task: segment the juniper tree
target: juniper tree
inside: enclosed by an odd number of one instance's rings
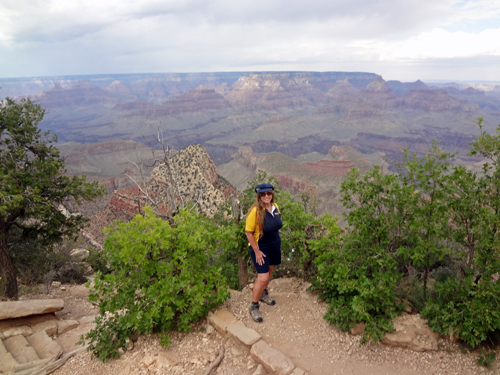
[[[86,177],[70,177],[63,175],[66,171],[58,150],[53,144],[57,141],[57,137],[46,132],[42,133],[38,126],[44,115],[44,109],[27,99],[16,101],[7,98],[0,106],[0,295],[13,299],[18,298],[18,285],[11,258],[11,244],[15,242],[36,240],[41,246],[48,246],[65,237],[74,237],[87,221],[82,215],[68,213],[63,204],[68,199],[74,199],[78,204],[83,200],[90,200],[103,194],[103,188],[96,183],[86,183]]]

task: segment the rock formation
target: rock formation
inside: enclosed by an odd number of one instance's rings
[[[181,205],[193,204],[199,212],[210,217],[219,210],[221,204],[235,194],[235,189],[227,180],[218,175],[217,168],[204,148],[199,145],[191,145],[174,155],[167,164],[163,162],[152,170],[150,179],[144,184],[114,191],[106,208],[92,217],[90,227],[84,230],[84,234],[91,242],[102,245],[104,238],[101,232],[103,228],[108,226],[115,220],[129,220],[136,215],[141,213],[144,206],[151,205],[161,214],[167,217],[173,213],[177,206]]]

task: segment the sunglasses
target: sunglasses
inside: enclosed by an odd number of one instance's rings
[[[261,193],[260,192],[259,197],[267,196],[267,195],[271,196],[274,194],[270,191],[268,191],[266,192]]]

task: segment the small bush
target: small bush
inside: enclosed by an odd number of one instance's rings
[[[164,332],[162,342],[169,343],[168,330],[190,331],[194,324],[229,297],[225,279],[217,268],[210,266],[210,258],[216,249],[215,237],[218,229],[206,218],[183,208],[174,218],[174,226],[156,217],[151,208],[145,207],[145,217],[138,215],[129,223],[117,222],[105,231],[108,235],[105,241],[103,253],[113,272],[104,275],[101,271],[97,273],[94,286],[89,292],[89,300],[99,302],[99,316],[96,320],[96,327],[81,339],[89,340],[89,349],[100,359],[104,361],[119,356],[119,348],[126,348],[126,339],[133,334],[149,334],[153,332]]]
[[[422,311],[422,316],[427,319],[430,328],[443,335],[454,334],[473,348],[490,338],[494,333],[500,331],[500,306],[498,300],[500,293],[500,283],[495,282],[488,278],[484,278],[475,283],[475,275],[471,274],[460,280],[449,278],[442,282],[436,283],[434,291],[436,298],[430,300]]]
[[[33,240],[28,240],[11,244],[13,263],[17,274],[22,283],[29,285],[45,283],[47,292],[52,281],[59,281],[63,283],[83,283],[86,281],[84,264],[78,262],[74,262],[70,255],[73,249],[82,246],[83,240],[72,241],[64,238],[63,240],[50,246],[42,246],[40,242]]]
[[[488,352],[488,353],[483,350],[481,350],[479,356],[477,360],[477,364],[480,366],[484,366],[488,368],[491,368],[492,364],[495,362],[496,358],[496,353],[494,352]]]

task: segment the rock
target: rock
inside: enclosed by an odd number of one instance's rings
[[[28,342],[24,336],[18,335],[7,339],[3,342],[7,350],[15,359],[19,363],[25,363],[33,361],[36,361],[40,359],[37,354],[34,348],[30,346]]]
[[[94,272],[92,268],[88,263],[84,262],[73,262],[73,265],[74,263],[76,269],[81,270],[84,276],[90,276],[94,274]]]
[[[44,314],[60,311],[64,308],[64,301],[60,299],[52,299],[48,300],[36,300],[16,301],[0,302],[0,320],[22,317],[33,315]]]
[[[364,332],[365,328],[365,323],[363,322],[359,322],[361,323],[357,323],[354,327],[353,326],[350,330],[351,335],[360,335]]]
[[[1,354],[0,355],[0,374],[13,374],[15,370],[15,366],[19,364],[17,360],[13,357],[11,353],[5,352],[7,353]]]
[[[292,361],[286,356],[284,354],[268,345],[264,340],[261,340],[252,346],[251,350],[251,354],[253,358],[264,366],[268,373],[275,375],[287,375],[291,374],[295,367]]]
[[[208,317],[210,323],[221,335],[225,336],[227,327],[230,324],[237,321],[236,317],[231,313],[225,309],[221,309],[216,312]]]
[[[227,327],[227,332],[233,337],[245,345],[250,346],[254,344],[260,340],[261,336],[253,329],[246,327],[243,322],[239,321],[231,323]]]
[[[47,321],[36,324],[33,328],[33,332],[45,331],[47,335],[52,336],[57,334],[58,332],[58,324],[56,320],[49,320],[51,321]]]
[[[6,339],[7,338],[18,335],[27,336],[33,334],[33,330],[31,327],[27,326],[21,326],[17,327],[13,327],[6,330],[3,333]]]
[[[57,321],[57,334],[60,335],[75,328],[79,326],[79,322],[75,320],[59,320],[61,321]]]
[[[291,375],[305,375],[305,371],[299,368],[295,368],[293,372],[292,371]]]
[[[48,358],[60,355],[63,351],[57,342],[53,340],[47,335],[45,331],[40,331],[26,338],[29,343],[35,350],[39,358],[42,359]]]
[[[57,281],[53,281],[51,285],[52,288],[59,288],[61,286],[61,282]]]
[[[125,342],[127,345],[127,346],[126,350],[129,351],[134,349],[134,344],[133,340],[132,340],[129,338],[128,337],[125,341]]]
[[[267,375],[267,373],[262,365],[263,364],[259,364],[257,367],[257,368],[252,375]]]
[[[388,345],[402,347],[421,352],[426,351],[438,351],[438,335],[430,330],[426,323],[427,322],[418,315],[405,315],[407,314],[394,318],[394,327],[396,331],[395,333],[389,333],[382,339],[382,343]]]
[[[0,339],[0,355],[6,354],[7,352],[7,351],[4,345],[3,344],[3,343]]]
[[[214,327],[212,325],[208,324],[206,327],[206,333],[209,335],[213,333],[214,331]]]
[[[70,255],[71,257],[74,262],[81,262],[85,259],[90,255],[89,251],[85,249],[81,249],[78,248],[71,250]]]

